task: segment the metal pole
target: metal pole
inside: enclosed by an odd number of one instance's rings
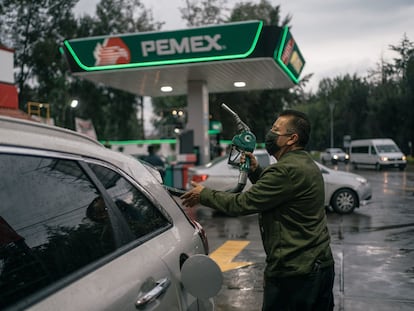
[[[336,103],[332,102],[330,104],[329,102],[330,114],[330,147],[333,148],[334,146],[334,135],[333,130],[334,132],[333,125],[333,111]]]

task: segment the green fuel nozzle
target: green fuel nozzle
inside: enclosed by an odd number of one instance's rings
[[[233,117],[235,121],[239,133],[235,135],[232,140],[232,144],[229,156],[228,163],[234,166],[238,166],[240,171],[238,186],[234,189],[229,192],[240,192],[244,187],[247,181],[247,175],[250,168],[250,158],[245,156],[245,160],[242,164],[240,161],[241,155],[246,152],[253,152],[255,148],[256,144],[256,139],[255,135],[251,132],[249,127],[245,124],[235,112],[226,105],[222,103],[221,107],[230,113]]]

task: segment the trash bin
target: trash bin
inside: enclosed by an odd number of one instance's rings
[[[173,182],[174,184],[173,177],[173,166],[175,165],[168,165],[165,170],[164,183],[167,186],[173,187]]]
[[[168,186],[184,190],[186,190],[187,185],[188,181],[188,168],[192,166],[194,166],[194,164],[190,163],[177,163],[179,164],[175,164],[167,166],[165,170],[164,183],[167,187]]]
[[[184,166],[181,164],[175,164],[173,168],[173,187],[180,189],[184,189],[185,185],[183,179],[183,172]]]

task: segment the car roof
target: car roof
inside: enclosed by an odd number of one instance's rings
[[[326,150],[338,152],[345,152],[340,148],[327,148]]]
[[[129,172],[127,162],[133,161],[138,162],[137,160],[130,157],[109,149],[99,142],[88,136],[66,129],[55,126],[47,125],[32,121],[28,121],[9,117],[0,116],[0,146],[31,148],[66,153],[79,156],[84,156],[109,162]]]

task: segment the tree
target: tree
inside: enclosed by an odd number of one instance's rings
[[[153,121],[154,127],[158,129],[158,133],[161,138],[172,138],[176,136],[176,133],[174,133],[174,128],[181,128],[185,127],[186,115],[185,109],[186,105],[186,96],[169,96],[163,97],[153,98],[153,109],[154,113],[160,117]],[[172,111],[183,111],[184,115],[182,116],[174,115]]]
[[[67,30],[73,19],[70,12],[77,0],[41,0],[37,1],[23,0],[4,0],[1,4],[1,10],[3,13],[0,18],[1,30],[1,41],[15,50],[15,65],[17,71],[15,80],[19,90],[19,105],[23,110],[28,100],[44,100],[37,97],[36,91],[37,85],[42,83],[39,78],[35,70],[37,60],[42,57],[45,59],[51,56],[50,64],[55,64],[57,49],[51,49],[51,43],[60,40],[59,33],[61,29],[60,26],[65,26]],[[42,55],[39,55],[40,45],[43,45]],[[55,73],[55,68],[51,68],[50,73]]]
[[[159,30],[163,24],[162,22],[154,22],[152,11],[145,8],[144,4],[139,0],[101,0],[98,4],[96,9],[97,15],[95,19],[95,35],[104,35],[126,33],[130,33],[146,31]]]
[[[261,0],[259,4],[251,3],[253,2],[242,3],[238,3],[233,9],[229,20],[233,22],[238,21],[242,21],[258,19],[263,21],[265,25],[275,25],[283,27],[289,25],[293,16],[288,15],[281,21],[280,12],[281,14],[280,5],[273,6],[269,1],[265,0]]]
[[[85,16],[77,20],[73,14],[73,9],[78,0],[41,0],[37,1],[23,0],[5,0],[0,3],[0,42],[15,49],[15,65],[17,69],[16,80],[19,90],[19,102],[21,109],[26,110],[25,104],[29,101],[46,102],[51,104],[52,115],[57,125],[71,127],[69,102],[74,98],[78,99],[80,104],[75,115],[93,120],[99,139],[135,139],[143,137],[143,131],[136,117],[140,102],[140,98],[128,93],[96,85],[84,80],[77,78],[69,73],[67,65],[59,50],[63,40],[67,38],[83,37],[126,32],[133,32],[159,29],[162,24],[153,20],[151,11],[146,9],[139,0],[120,0],[114,1],[102,0],[97,6],[97,17]]]
[[[376,73],[384,77],[380,82],[375,84],[372,93],[372,97],[376,100],[372,100],[374,108],[377,110],[377,117],[378,125],[383,132],[386,128],[386,134],[397,142],[398,145],[402,147],[403,151],[407,153],[412,152],[409,147],[409,143],[414,144],[414,113],[412,108],[414,103],[414,95],[413,97],[414,85],[413,81],[414,70],[413,66],[414,60],[414,43],[409,41],[408,37],[404,33],[399,45],[390,45],[390,50],[395,52],[396,56],[391,63],[386,63],[382,68],[386,69],[380,73]]]
[[[185,7],[180,8],[181,16],[183,19],[187,21],[187,26],[192,27],[205,25],[212,24],[220,24],[226,22],[227,17],[225,16],[227,0],[186,0]]]

